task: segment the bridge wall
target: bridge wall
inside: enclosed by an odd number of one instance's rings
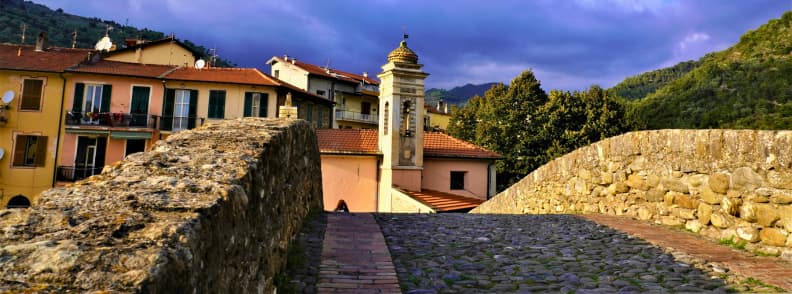
[[[0,292],[50,291],[55,292],[89,292],[93,291],[161,293],[272,293],[274,275],[284,268],[288,244],[297,234],[304,218],[312,211],[322,211],[322,197],[319,153],[315,133],[307,122],[248,118],[220,122],[189,131],[180,132],[158,142],[150,152],[131,155],[128,159],[106,167],[103,173],[68,187],[51,189],[43,193],[38,206],[31,209],[0,211]]]
[[[597,213],[625,216],[666,225],[683,226],[689,230],[718,239],[738,237],[748,242],[748,248],[792,258],[792,137],[792,131],[712,130],[659,130],[634,132],[607,139],[577,150],[539,168],[514,185],[480,206],[472,213],[529,213],[533,214],[554,213]]]

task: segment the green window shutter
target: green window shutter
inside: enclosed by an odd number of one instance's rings
[[[217,114],[217,118],[224,119],[225,106],[226,96],[226,92],[224,91],[220,91],[220,95],[218,99],[216,114]]]
[[[82,112],[84,91],[85,91],[85,84],[83,83],[76,83],[75,86],[74,97],[73,102],[73,106],[71,111],[76,112]]]
[[[252,114],[252,94],[251,92],[247,92],[245,93],[244,102],[244,106],[243,117],[250,117]]]
[[[266,93],[261,93],[261,98],[259,110],[259,117],[267,117],[268,109],[268,94]]]
[[[162,117],[160,124],[162,130],[172,130],[173,121],[175,98],[175,89],[166,89],[165,96],[163,100]]]
[[[217,90],[211,90],[210,93],[208,108],[208,117],[211,118],[223,119],[224,117],[225,95],[225,91]]]
[[[112,91],[112,85],[104,85],[102,91],[101,103],[101,107],[100,112],[110,112],[110,107]]]
[[[210,90],[208,102],[207,113],[207,117],[210,118],[215,118],[216,114],[215,107],[216,109],[217,99],[217,91],[213,90]]]
[[[196,128],[197,114],[198,90],[190,90],[189,111],[188,125],[188,129]]]

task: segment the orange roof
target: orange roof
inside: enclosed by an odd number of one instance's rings
[[[198,69],[191,67],[181,67],[166,75],[166,78],[171,80],[194,81],[210,82],[229,83],[256,85],[277,86],[280,84],[273,79],[270,78],[254,68],[223,68],[217,67]]]
[[[374,129],[316,129],[320,152],[325,153],[343,153],[366,154],[379,154],[378,145],[378,130]]]
[[[0,69],[52,72],[62,72],[66,69],[79,63],[87,59],[88,55],[93,50],[85,49],[49,48],[38,53],[33,46],[6,44],[0,44]]]
[[[290,59],[287,61],[277,56],[272,58],[278,62],[291,63],[294,61],[293,64],[303,69],[311,74],[332,78],[344,81],[358,83],[364,81],[369,84],[379,85],[379,81],[375,79],[368,77],[339,70],[330,68],[326,70],[324,67],[319,66],[312,64],[307,63],[294,59]]]
[[[369,154],[378,153],[378,130],[370,129],[318,129],[317,134],[321,152],[326,153],[352,153]],[[431,157],[462,158],[486,159],[499,159],[503,157],[497,153],[478,146],[472,143],[459,139],[454,138],[446,134],[437,132],[426,132],[424,135],[424,157]]]
[[[424,189],[420,192],[401,190],[404,193],[422,203],[433,208],[436,212],[444,212],[461,210],[472,209],[478,206],[486,200],[457,195],[438,191]]]
[[[499,159],[503,157],[497,153],[476,145],[470,142],[452,137],[444,133],[436,132],[424,132],[424,157],[430,157],[471,158],[495,159]]]
[[[103,60],[93,63],[86,62],[67,70],[71,72],[91,73],[117,75],[152,78],[160,78],[168,72],[176,69],[176,66],[160,65],[152,65]]]

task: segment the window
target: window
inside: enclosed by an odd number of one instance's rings
[[[211,90],[209,94],[208,118],[223,119],[224,117],[224,108],[225,104],[226,92],[222,90]]]
[[[246,92],[245,95],[243,117],[267,117],[268,109],[268,94],[266,93]]]
[[[25,79],[23,82],[23,86],[22,90],[20,110],[32,110],[36,111],[40,110],[42,97],[43,87],[44,81],[39,79]]]
[[[145,139],[128,139],[126,143],[125,154],[126,157],[130,154],[139,152],[143,152],[145,151],[146,141]]]
[[[174,105],[173,122],[173,131],[183,130],[188,128],[189,111],[190,93],[188,90],[175,90],[175,101]]]
[[[320,96],[324,96],[326,95],[326,91],[324,90],[316,90],[316,94]]]
[[[274,70],[274,76],[275,78],[279,78],[279,70]]]
[[[46,157],[47,147],[47,136],[23,135],[18,135],[16,138],[13,157],[13,166],[24,167],[44,166]]]
[[[86,87],[84,99],[84,103],[82,109],[85,114],[89,112],[94,113],[99,113],[101,108],[102,100],[102,95],[103,85],[86,85]]]
[[[451,171],[450,174],[450,189],[453,190],[464,190],[465,188],[465,178],[466,172],[464,171]]]

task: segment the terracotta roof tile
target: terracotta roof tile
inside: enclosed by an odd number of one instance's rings
[[[457,195],[438,191],[424,189],[419,192],[403,190],[400,191],[422,203],[433,208],[438,212],[446,212],[472,209],[478,206],[486,200]]]
[[[329,69],[330,73],[328,73],[323,67],[308,63],[303,62],[296,59],[293,64],[303,69],[312,74],[313,74],[330,78],[333,78],[344,81],[358,83],[364,81],[367,83],[375,85],[379,85],[379,81],[370,77],[365,77],[361,75],[351,73],[331,68]],[[287,61],[277,56],[273,58],[279,62],[286,62],[291,63],[293,59]]]
[[[222,68],[218,67],[199,69],[191,67],[183,67],[175,70],[164,77],[171,80],[196,81],[230,83],[255,85],[278,86],[278,82],[262,73],[258,70],[254,68]]]
[[[83,63],[67,70],[71,72],[90,73],[105,74],[127,76],[153,78],[159,78],[167,72],[175,69],[175,66],[161,65],[151,65],[104,60],[102,60],[95,63]]]
[[[320,147],[320,151],[328,153],[340,152],[347,153],[360,153],[365,154],[378,152],[378,130],[368,129],[318,129],[317,132]],[[424,135],[424,157],[464,158],[487,159],[499,159],[503,157],[499,154],[468,142],[460,139],[454,138],[446,134],[437,132],[426,132]]]
[[[364,154],[379,154],[378,145],[378,130],[372,129],[316,129],[320,152],[325,153],[341,153]]]
[[[443,133],[437,132],[426,132],[424,135],[424,157],[440,157],[463,158],[472,158],[495,159],[503,158],[501,155],[497,153],[463,140],[455,138]]]
[[[92,50],[86,49],[50,48],[40,52],[36,52],[34,46],[28,46],[8,44],[0,44],[0,69],[21,70],[53,72],[62,72],[66,69],[77,64],[86,59]]]

